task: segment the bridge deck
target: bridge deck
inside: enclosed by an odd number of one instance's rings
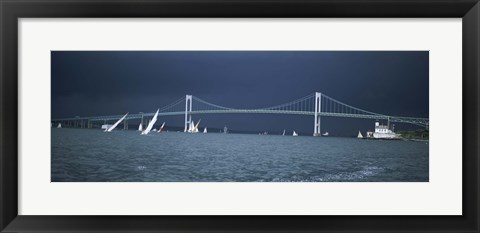
[[[323,117],[343,117],[348,118],[371,119],[386,120],[388,119],[392,122],[428,125],[428,118],[401,117],[397,116],[377,115],[354,114],[338,113],[320,112],[319,115]],[[212,110],[192,111],[188,113],[193,115],[202,114],[276,114],[299,115],[303,115],[314,116],[316,113],[309,111],[291,111],[269,110],[260,109],[258,110],[236,109],[232,109],[228,110]],[[105,121],[116,120],[120,119],[124,115],[111,115],[109,116],[98,116],[84,117],[66,118],[52,119],[53,122],[68,121],[83,120],[87,120],[92,122],[99,121]],[[137,119],[141,119],[145,117],[152,117],[155,113],[145,113],[143,114],[130,114],[125,118],[126,120]],[[185,115],[185,111],[178,111],[176,112],[163,112],[159,113],[159,116],[164,116]]]
[[[326,117],[342,117],[349,118],[372,119],[384,120],[388,119],[392,122],[396,122],[407,123],[424,126],[428,126],[429,118],[424,118],[391,116],[375,113],[351,106],[327,96],[319,92],[317,92],[284,104],[274,106],[254,109],[241,109],[225,107],[210,103],[191,95],[187,95],[160,109],[159,116],[165,116],[184,115],[187,110],[189,115],[202,114],[274,114],[303,115],[314,116],[316,111],[319,116]],[[109,116],[102,116],[80,117],[52,119],[53,122],[70,121],[83,121],[88,120],[89,122],[119,120],[124,115],[111,115]],[[155,113],[150,113],[129,114],[125,120],[138,119],[142,119],[145,117],[152,117]],[[192,109],[194,100],[196,107]]]

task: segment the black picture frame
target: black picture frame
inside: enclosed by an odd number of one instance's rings
[[[1,23],[0,88],[0,130],[0,232],[208,232],[362,232],[479,232],[479,156],[478,152],[479,114],[479,66],[480,6],[477,0],[296,0],[223,0],[145,0],[141,1],[129,0],[110,1],[106,0],[95,1],[91,0],[0,0]],[[126,17],[300,17],[352,17],[449,18],[454,17],[463,19],[462,27],[463,71],[462,83],[463,129],[463,185],[463,216],[28,216],[18,215],[18,172],[17,149],[18,93],[17,75],[18,63],[18,18],[40,18],[73,17],[87,18]]]

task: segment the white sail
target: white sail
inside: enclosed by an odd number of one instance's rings
[[[58,128],[62,128],[61,123],[59,123],[57,127]]]
[[[285,136],[285,131],[284,129],[282,136]]]
[[[138,131],[143,131],[143,128],[142,123],[140,123],[138,129]]]
[[[189,125],[189,127],[187,131],[187,132],[191,132],[189,133],[193,132],[194,121],[191,121]]]
[[[196,123],[198,124],[195,124],[192,130],[192,133],[198,133],[199,132],[198,129],[199,124],[201,120],[201,119]]]
[[[106,129],[105,132],[110,132],[117,127],[117,125],[121,123],[125,118],[128,114],[127,112],[123,117],[119,119],[116,123],[109,128]]]
[[[363,138],[363,136],[359,130],[357,137],[358,138]]]
[[[151,120],[146,128],[141,134],[143,135],[147,135],[152,129],[154,125],[157,120],[158,115],[159,111],[159,109],[158,109],[155,114],[153,118]]]
[[[298,135],[294,130],[293,132],[293,136],[298,136]]]
[[[203,133],[207,133],[207,128],[205,126]]]
[[[159,127],[158,133],[161,133],[164,127],[165,123],[164,121],[163,123],[160,128]]]

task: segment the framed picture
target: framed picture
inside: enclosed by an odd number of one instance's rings
[[[385,231],[408,232],[479,232],[478,80],[479,54],[479,1],[321,1],[143,1],[99,1],[79,0],[39,1],[1,1],[1,157],[0,232],[209,232],[213,231],[234,232],[290,231],[295,232]]]

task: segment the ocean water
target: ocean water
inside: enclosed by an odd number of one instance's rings
[[[429,146],[427,142],[371,140],[361,140],[354,138],[266,135],[203,133],[192,134],[180,132],[152,132],[148,135],[140,135],[139,131],[127,130],[117,130],[108,134],[98,129],[83,129],[53,128],[51,138],[51,182],[58,182],[429,182]]]

